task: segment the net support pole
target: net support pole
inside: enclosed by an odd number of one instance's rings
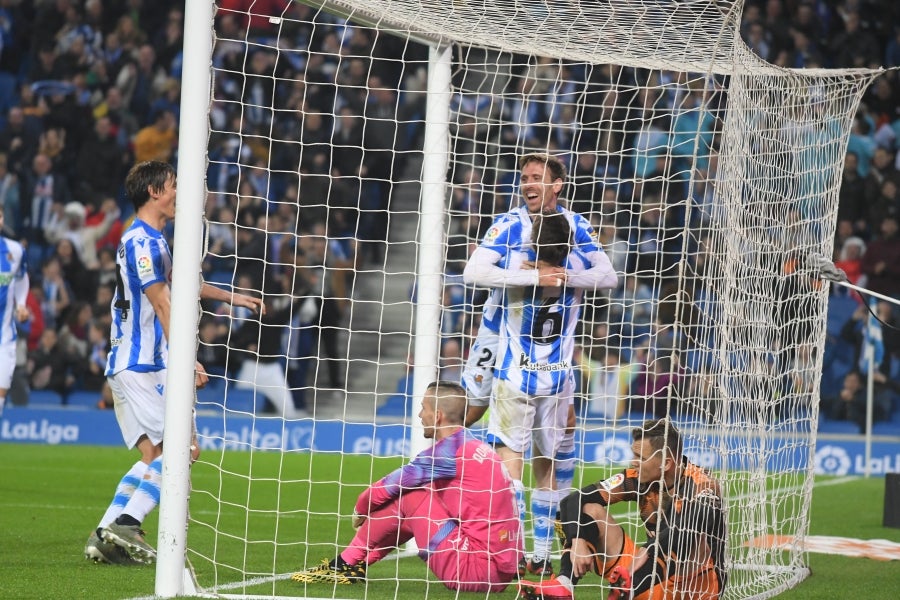
[[[415,313],[412,424],[410,431],[410,451],[413,456],[428,445],[422,434],[421,422],[417,418],[426,386],[436,378],[441,330],[440,325],[444,260],[446,245],[444,233],[447,175],[449,164],[449,130],[451,87],[451,49],[449,45],[430,47],[427,86],[426,122],[424,136],[422,177],[418,239],[418,256],[416,272],[417,303]]]
[[[183,74],[183,82],[178,152],[178,194],[176,208],[176,232],[174,240],[168,363],[164,447],[155,590],[157,596],[167,598],[183,594],[185,565],[190,467],[190,444],[193,424],[194,380],[199,312],[198,307],[200,287],[199,269],[202,258],[202,219],[205,200],[205,180],[211,71],[213,3],[208,0],[186,2]]]
[[[864,349],[868,371],[867,378],[866,399],[864,459],[865,460],[864,473],[864,478],[869,478],[871,473],[872,432],[873,418],[874,388],[874,375],[876,367],[875,360],[875,350],[872,341],[873,337],[872,328],[873,317],[869,316],[866,322],[867,333]]]

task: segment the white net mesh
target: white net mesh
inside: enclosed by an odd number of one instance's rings
[[[494,216],[519,204],[516,157],[534,150],[558,155],[568,166],[566,205],[589,218],[621,279],[618,289],[589,295],[581,316],[577,486],[605,478],[630,459],[628,427],[650,417],[668,415],[682,428],[690,460],[714,470],[728,505],[727,598],[768,597],[802,578],[801,542],[807,530],[826,291],[810,274],[807,257],[831,248],[843,154],[853,113],[873,73],[789,72],[765,65],[745,51],[736,33],[742,2],[428,2],[368,0],[332,3],[325,10],[293,3],[277,15],[218,11],[210,119],[207,280],[262,293],[270,310],[263,320],[206,305],[201,321],[199,359],[215,377],[197,405],[201,414],[221,415],[221,428],[199,431],[205,456],[193,467],[189,555],[201,587],[222,593],[333,597],[337,588],[285,582],[286,574],[336,554],[352,537],[347,518],[362,487],[399,465],[410,449],[402,425],[416,419],[410,401],[422,149],[425,120],[426,42],[452,44],[453,67],[443,301],[439,334],[431,336],[440,359],[433,372],[456,380],[477,324],[483,293],[462,286],[461,269]],[[420,594],[428,570],[415,556],[370,568],[366,593],[374,598]],[[773,548],[771,535],[794,539],[794,552]],[[452,597],[437,583],[426,588],[428,597]],[[579,587],[595,588],[606,583],[588,576]],[[625,520],[638,536],[639,521]]]

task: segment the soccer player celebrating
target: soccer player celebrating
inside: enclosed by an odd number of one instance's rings
[[[171,255],[162,230],[175,215],[176,173],[171,165],[156,160],[137,163],[126,176],[125,188],[136,212],[134,222],[123,234],[116,256],[117,284],[112,303],[111,349],[108,356],[106,374],[113,395],[116,417],[128,448],[137,448],[142,456],[120,480],[113,499],[85,547],[85,556],[93,561],[120,564],[153,563],[156,552],[144,539],[140,524],[159,501],[163,446],[162,442],[166,399],[166,382],[170,305]],[[224,302],[258,311],[265,311],[261,299],[227,291],[204,283],[200,290],[200,298]],[[196,385],[201,388],[208,381],[204,368],[198,363],[196,367]],[[194,460],[198,453],[194,448]]]
[[[18,242],[0,235],[0,414],[2,414],[7,394],[12,382],[13,373],[16,366],[17,323],[27,321],[30,315],[26,305],[26,300],[29,288],[29,278],[25,263],[23,247]],[[0,233],[5,225],[4,207],[0,203]]]
[[[464,272],[465,282],[493,288],[484,307],[482,321],[462,377],[469,395],[471,407],[466,423],[474,423],[484,412],[490,396],[490,405],[501,404],[500,411],[492,410],[487,432],[513,477],[521,515],[525,515],[525,494],[522,482],[523,456],[532,441],[532,428],[539,439],[531,454],[536,486],[531,498],[535,549],[529,562],[521,564],[520,573],[551,574],[549,559],[557,502],[557,475],[568,489],[574,470],[574,414],[570,408],[574,391],[572,364],[575,328],[580,311],[582,289],[604,289],[616,287],[617,279],[610,261],[596,242],[596,236],[588,221],[559,204],[566,173],[564,163],[551,155],[535,153],[520,157],[522,205],[497,217],[468,262]],[[532,249],[533,218],[544,212],[563,214],[572,232],[572,248],[565,264],[522,262],[521,255]],[[529,315],[527,322],[510,322],[510,295],[534,288],[550,290],[557,288],[563,290],[549,293],[546,298],[560,297],[571,303],[566,309],[548,304]],[[522,349],[518,339],[526,339],[528,355],[513,355]],[[543,363],[538,355],[553,356],[552,362]]]
[[[570,494],[561,504],[560,518],[566,539],[559,576],[539,582],[519,582],[520,597],[529,600],[564,600],[572,598],[574,585],[590,570],[609,580],[612,589],[609,599],[689,598],[693,600],[718,600],[725,586],[724,556],[726,533],[725,517],[719,484],[706,470],[691,463],[684,457],[680,432],[666,419],[650,420],[632,430],[633,466],[614,476]],[[639,547],[609,513],[608,505],[627,501],[635,501],[647,533],[647,542]]]
[[[414,538],[420,550],[420,556],[439,579],[451,590],[479,592],[501,592],[515,576],[522,547],[512,485],[499,457],[489,446],[475,438],[463,425],[466,408],[466,391],[455,382],[436,381],[427,386],[419,415],[427,438],[434,438],[434,444],[416,456],[412,461],[376,482],[360,495],[355,505],[352,522],[357,531],[349,545],[334,559],[293,575],[292,580],[303,583],[353,584],[365,580],[367,566],[381,560],[396,547]]]

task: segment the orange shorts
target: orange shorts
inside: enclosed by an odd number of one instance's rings
[[[681,576],[672,576],[654,585],[649,589],[635,596],[633,600],[718,600],[720,595],[719,582],[712,561],[708,560],[703,567],[692,573]],[[605,560],[599,555],[596,559],[596,569],[604,579],[608,578],[613,568],[619,566],[633,573],[632,567],[638,549],[636,544],[629,536],[625,535],[622,549],[618,556]]]

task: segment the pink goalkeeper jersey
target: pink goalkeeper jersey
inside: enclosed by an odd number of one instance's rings
[[[452,517],[464,531],[471,545],[469,550],[487,550],[494,558],[494,563],[500,572],[515,574],[523,546],[519,534],[519,520],[512,483],[499,457],[492,448],[475,437],[467,429],[461,429],[452,435],[439,441],[419,454],[409,463],[394,471],[375,483],[359,497],[355,509],[359,515],[366,515],[400,495],[402,489],[431,487]]]

